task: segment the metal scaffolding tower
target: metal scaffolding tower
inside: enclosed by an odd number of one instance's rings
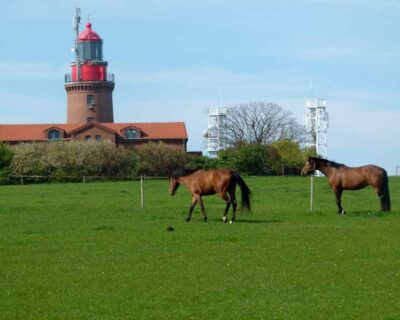
[[[205,139],[205,153],[210,157],[218,157],[218,151],[225,149],[226,145],[224,137],[224,133],[226,128],[226,121],[228,109],[223,107],[213,107],[208,109],[208,128],[204,131],[203,136]]]
[[[305,124],[307,133],[306,146],[309,147],[315,147],[317,155],[322,158],[327,159],[328,155],[327,138],[327,131],[329,124],[329,116],[326,110],[326,99],[314,99],[307,99],[306,103]]]

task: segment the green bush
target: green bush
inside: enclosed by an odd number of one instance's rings
[[[231,168],[241,173],[251,175],[257,175],[276,174],[279,167],[280,159],[278,154],[274,148],[270,146],[259,144],[241,144],[236,147],[228,149],[220,152],[220,157],[221,165],[225,167]]]
[[[299,174],[302,168],[310,155],[315,156],[316,154],[314,148],[306,148],[302,149],[298,143],[293,141],[287,140],[281,140],[271,144],[277,151],[281,160],[283,167],[283,173],[288,174]]]
[[[204,170],[215,169],[221,167],[221,161],[217,158],[212,158],[205,156],[192,156],[189,161],[186,167],[189,169],[206,169]]]
[[[8,145],[4,143],[0,143],[0,183],[2,184],[6,184],[10,182],[9,178],[10,172],[10,168],[9,168],[11,161],[13,157],[13,153],[11,149]]]
[[[185,168],[189,161],[189,155],[185,152],[176,150],[165,144],[165,143],[160,142],[158,143],[149,143],[145,145],[137,152],[138,160],[138,173],[153,176],[169,176],[174,170]]]
[[[14,155],[10,165],[11,173],[15,175],[36,175],[56,177],[69,176],[106,176],[111,177],[128,175],[132,173],[136,166],[136,158],[131,150],[116,146],[113,142],[103,141],[99,142],[95,141],[72,141],[70,142],[32,143],[19,144],[12,147]]]

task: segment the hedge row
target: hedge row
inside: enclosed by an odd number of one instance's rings
[[[301,149],[298,144],[290,141],[280,141],[272,145],[244,144],[221,152],[219,158],[215,159],[202,156],[192,156],[187,153],[175,150],[162,143],[150,143],[139,150],[130,149],[105,141],[72,141],[70,142],[33,143],[24,143],[11,146],[0,144],[0,178],[5,184],[9,175],[24,176],[39,176],[50,177],[46,180],[61,181],[64,176],[75,177],[89,176],[110,177],[124,177],[145,174],[149,176],[167,176],[175,170],[185,168],[202,168],[206,169],[224,167],[230,168],[247,175],[264,175],[297,174],[312,150]]]

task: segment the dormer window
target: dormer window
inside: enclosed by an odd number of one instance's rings
[[[60,131],[56,130],[52,130],[48,132],[48,140],[60,140],[61,136],[61,135]]]
[[[133,129],[130,129],[126,130],[124,135],[125,139],[135,139],[139,137],[139,132]]]

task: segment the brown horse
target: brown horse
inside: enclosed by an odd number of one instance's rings
[[[250,204],[251,194],[250,190],[240,175],[228,169],[216,169],[212,170],[199,170],[182,172],[173,174],[170,178],[170,182],[169,191],[170,195],[174,195],[180,184],[185,185],[192,194],[192,201],[186,221],[190,222],[193,210],[198,202],[205,222],[207,222],[207,216],[204,207],[202,196],[217,194],[225,201],[226,205],[222,221],[227,222],[227,216],[231,203],[233,208],[233,211],[231,223],[235,222],[237,206],[237,203],[235,195],[236,185],[238,184],[241,190],[241,208],[250,211],[251,207]]]
[[[321,171],[328,179],[328,181],[336,196],[336,201],[338,208],[338,213],[342,214],[346,213],[341,204],[341,198],[343,190],[358,190],[370,185],[372,186],[379,196],[381,203],[381,210],[390,212],[391,206],[388,183],[388,177],[386,171],[382,168],[375,165],[369,165],[351,168],[345,165],[324,159],[313,157],[309,157],[309,158],[301,172],[302,176],[313,173],[317,170]]]

